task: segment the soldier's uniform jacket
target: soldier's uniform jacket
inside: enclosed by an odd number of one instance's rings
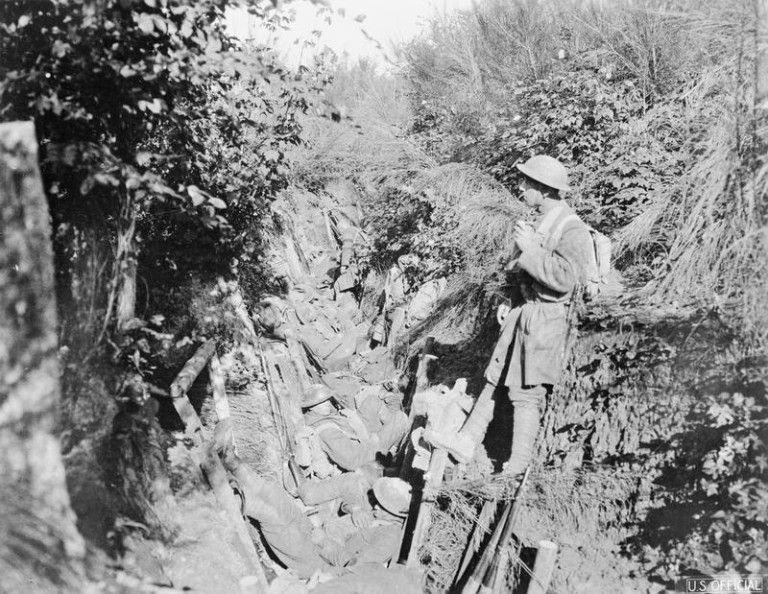
[[[486,372],[486,380],[495,385],[501,383],[510,387],[555,384],[564,367],[565,345],[568,333],[568,307],[576,286],[585,281],[587,266],[591,255],[592,245],[588,229],[579,219],[573,217],[561,224],[574,211],[564,203],[544,215],[537,221],[536,229],[540,242],[521,253],[517,262],[524,303],[510,312],[502,324],[500,336]],[[510,363],[507,372],[501,377],[508,358]]]
[[[333,463],[344,470],[351,471],[375,459],[378,446],[355,411],[346,411],[346,415],[337,414],[326,416],[318,415],[311,410],[304,415],[307,425],[313,429],[322,450]]]

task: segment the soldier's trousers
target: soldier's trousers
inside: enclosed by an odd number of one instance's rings
[[[513,409],[513,427],[511,455],[504,468],[505,473],[512,474],[523,473],[532,459],[536,438],[539,430],[540,420],[550,388],[544,384],[534,386],[509,387],[509,396]],[[468,436],[476,444],[481,443],[493,416],[495,404],[492,397],[496,387],[490,383],[486,383],[485,387],[460,433]]]

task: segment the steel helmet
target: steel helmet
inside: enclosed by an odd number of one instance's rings
[[[566,191],[570,189],[568,185],[568,172],[565,166],[556,159],[545,155],[536,155],[527,160],[524,164],[516,164],[518,170],[528,177],[542,184],[560,191]]]
[[[326,386],[322,384],[312,384],[306,394],[305,394],[300,406],[304,409],[313,407],[330,399],[335,397],[332,391]]]
[[[411,486],[403,480],[398,478],[383,477],[376,480],[373,485],[373,491],[376,499],[383,508],[390,513],[396,516],[405,517],[408,513],[411,501]]]

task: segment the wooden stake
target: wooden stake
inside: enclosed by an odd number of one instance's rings
[[[558,547],[555,543],[547,540],[541,540],[539,544],[532,575],[527,594],[545,594],[548,590],[554,568]]]
[[[214,353],[209,362],[209,369],[210,381],[213,395],[216,414],[219,421],[230,417],[230,409],[226,392],[224,375],[222,371],[220,362],[218,356]]]

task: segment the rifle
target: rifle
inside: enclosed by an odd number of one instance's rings
[[[276,379],[270,367],[263,349],[262,345],[257,343],[261,365],[265,375],[266,383],[266,388],[271,410],[282,452],[286,454],[292,455],[294,451],[293,437],[289,428],[279,399],[273,389],[273,383]]]
[[[491,538],[478,563],[462,590],[462,594],[475,594],[479,591],[483,594],[492,591],[497,577],[499,566],[502,561],[502,552],[511,536],[518,509],[515,505],[527,480],[530,466],[526,471],[511,500],[506,504],[501,516],[492,533]]]

